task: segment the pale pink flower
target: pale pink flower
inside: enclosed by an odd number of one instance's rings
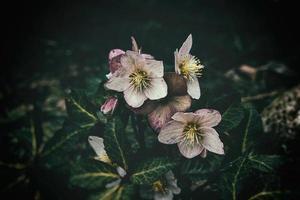
[[[113,114],[114,111],[117,106],[118,100],[116,97],[111,97],[107,98],[107,99],[101,107],[100,111],[104,113],[102,114]]]
[[[201,154],[202,158],[206,156],[206,150],[218,154],[224,154],[224,148],[223,144],[220,139],[218,134],[213,127],[219,124],[221,120],[221,116],[219,112],[215,110],[209,109],[200,109],[193,113],[191,112],[187,113],[179,112],[173,115],[172,118],[174,120],[169,121],[165,126],[163,126],[158,136],[158,140],[162,143],[167,144],[173,144],[177,143],[179,150],[184,157],[188,158],[192,158],[196,156]]]
[[[200,87],[199,85],[198,78],[201,74],[201,72],[204,67],[205,66],[201,65],[199,59],[194,56],[191,55],[190,52],[192,45],[192,35],[190,34],[179,50],[178,52],[177,48],[174,53],[175,59],[175,72],[179,74],[185,78],[187,83],[187,93],[194,99],[199,99],[201,95]]]
[[[153,100],[164,98],[167,94],[167,85],[163,78],[163,62],[152,59],[146,59],[138,53],[133,51],[127,51],[124,56],[122,56],[120,61],[122,66],[114,73],[112,75],[105,85],[107,89],[113,90],[124,93],[124,97],[129,106],[135,108],[139,107],[143,105],[144,101],[148,99]]]

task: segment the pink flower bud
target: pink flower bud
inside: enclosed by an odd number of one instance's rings
[[[112,74],[116,71],[121,67],[121,62],[120,64],[121,57],[126,53],[123,50],[119,49],[114,49],[110,51],[109,54],[108,59],[109,57],[109,67],[110,71]]]
[[[103,112],[105,114],[113,114],[115,108],[116,108],[118,101],[118,99],[114,97],[109,97],[101,107],[101,112]]]

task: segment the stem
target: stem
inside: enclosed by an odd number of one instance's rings
[[[248,102],[258,100],[264,99],[265,98],[274,96],[278,94],[280,92],[278,91],[274,91],[267,93],[263,93],[253,96],[242,97],[241,100],[243,102]]]
[[[136,137],[137,140],[139,144],[141,149],[144,149],[145,147],[145,140],[143,128],[142,118],[143,117],[139,116],[132,115],[131,120],[132,118],[132,124]]]

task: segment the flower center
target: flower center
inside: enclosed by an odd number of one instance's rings
[[[184,137],[185,141],[189,143],[189,144],[200,143],[201,137],[199,129],[199,125],[195,123],[188,123],[184,128],[183,133],[184,131]]]
[[[162,193],[166,193],[167,189],[165,186],[165,185],[162,181],[158,180],[159,181],[155,181],[152,185],[154,191],[157,192]]]
[[[137,89],[142,90],[149,86],[150,84],[150,78],[148,76],[147,72],[143,71],[139,69],[137,70],[131,74],[130,73],[129,79],[130,77],[130,83]]]
[[[190,58],[186,57],[179,65],[179,68],[181,73],[184,77],[185,78],[189,80],[192,80],[194,75],[195,76],[200,77],[202,74],[202,70],[204,67],[205,66],[201,65],[199,59],[193,56]]]

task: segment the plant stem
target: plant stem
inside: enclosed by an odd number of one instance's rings
[[[139,144],[141,149],[144,149],[145,147],[145,140],[143,128],[142,117],[140,116],[132,115],[132,124],[136,137],[137,140]]]

